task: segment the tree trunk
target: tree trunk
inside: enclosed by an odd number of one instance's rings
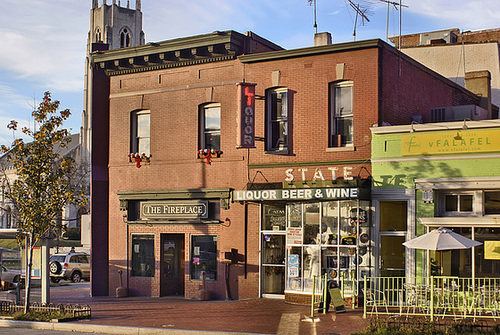
[[[25,300],[24,313],[26,314],[29,312],[30,306],[31,282],[31,279],[33,260],[34,244],[31,237],[31,234],[26,234],[26,251],[28,256],[26,270],[26,279],[25,296]]]

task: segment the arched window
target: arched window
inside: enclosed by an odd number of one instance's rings
[[[100,28],[97,28],[95,32],[95,41],[96,43],[100,43],[103,42],[102,39],[102,34]]]
[[[4,228],[13,228],[12,223],[12,212],[10,207],[8,207],[5,211],[5,215]]]
[[[120,46],[121,48],[128,47],[130,46],[131,38],[131,36],[127,28],[124,28],[121,33],[120,36]]]

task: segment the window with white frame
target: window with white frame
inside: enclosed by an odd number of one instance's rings
[[[438,192],[438,202],[437,211],[439,216],[472,216],[495,215],[500,214],[500,190],[442,190]]]
[[[352,82],[338,82],[330,84],[330,126],[329,147],[334,147],[349,146],[353,145],[353,86]]]
[[[289,96],[287,88],[274,88],[276,89],[271,89],[266,92],[266,151],[272,153],[288,154],[288,132],[289,110]]]
[[[132,113],[131,140],[131,152],[136,153],[140,155],[150,156],[150,110],[142,110],[140,111],[136,111]]]
[[[200,106],[200,138],[199,142],[200,149],[219,150],[221,149],[220,141],[221,133],[221,108],[220,104],[216,103],[211,103]]]

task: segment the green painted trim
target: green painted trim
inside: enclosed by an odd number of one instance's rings
[[[253,54],[240,56],[239,58],[242,63],[249,63],[263,61],[279,60],[288,58],[301,57],[330,53],[348,51],[359,49],[374,48],[381,47],[385,42],[379,39],[370,39],[372,40],[367,40],[355,42],[350,42],[335,44],[311,47],[289,50],[276,51]]]
[[[248,167],[250,169],[275,168],[286,167],[313,166],[319,166],[334,165],[357,164],[370,164],[372,160],[368,159],[357,159],[353,160],[347,160],[325,161],[301,162],[279,163],[255,164],[249,164]]]
[[[173,190],[151,190],[129,191],[116,191],[120,201],[139,200],[155,200],[184,199],[230,199],[232,189],[228,188],[221,188],[219,189],[195,189]]]
[[[171,225],[176,224],[174,225],[194,224],[217,225],[218,225],[222,222],[219,220],[208,219],[206,220],[185,220],[180,219],[176,220],[143,220],[131,221],[127,221],[127,224],[132,225],[139,225],[151,227],[158,225]]]

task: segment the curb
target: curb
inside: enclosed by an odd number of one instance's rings
[[[153,328],[140,327],[120,326],[99,325],[89,324],[61,323],[42,322],[30,321],[4,320],[0,320],[0,327],[22,328],[29,329],[49,330],[75,332],[81,332],[126,335],[192,335],[196,334],[209,335],[225,334],[250,335],[255,335],[255,333],[234,332],[212,331],[186,330]],[[266,334],[258,334],[262,335]]]

